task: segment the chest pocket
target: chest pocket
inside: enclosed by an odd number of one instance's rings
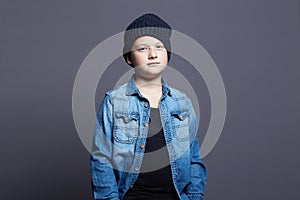
[[[138,113],[127,113],[115,112],[114,131],[114,132],[113,136],[115,141],[121,143],[126,144],[130,144],[134,143],[138,136],[139,128],[138,124],[139,122],[139,117]]]
[[[171,121],[173,132],[174,137],[176,138],[180,141],[185,141],[189,139],[189,130],[190,118],[190,114],[189,110],[183,110],[181,111],[174,111],[170,113],[171,115]]]

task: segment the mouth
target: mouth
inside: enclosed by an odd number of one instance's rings
[[[161,63],[159,62],[150,62],[152,63],[147,63],[148,67],[149,66],[159,65]]]

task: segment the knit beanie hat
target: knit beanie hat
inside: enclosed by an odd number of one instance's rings
[[[159,17],[156,15],[151,13],[147,13],[139,17],[129,24],[125,31],[124,38],[123,57],[127,63],[127,59],[126,59],[129,54],[131,50],[131,48],[135,40],[143,36],[150,36],[156,38],[162,42],[167,50],[168,58],[168,62],[169,62],[171,54],[171,49],[170,38],[172,29],[169,24],[168,24]],[[133,66],[132,63],[130,66],[134,67]]]

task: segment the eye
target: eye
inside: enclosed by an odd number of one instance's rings
[[[158,50],[165,50],[165,49],[164,45],[158,44],[160,45],[156,45],[155,48]]]
[[[146,47],[139,47],[137,50],[141,52],[144,52],[148,50],[148,48]]]

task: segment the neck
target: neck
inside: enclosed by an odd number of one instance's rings
[[[146,79],[141,77],[137,77],[135,74],[134,78],[136,85],[139,89],[151,89],[149,90],[154,89],[161,88],[162,84],[162,77],[160,76],[157,77],[152,79]]]
[[[158,78],[146,80],[141,78],[137,78],[135,75],[134,79],[135,78],[136,85],[142,95],[150,102],[150,106],[153,107],[158,108],[162,94],[162,85],[161,76],[157,77]]]

